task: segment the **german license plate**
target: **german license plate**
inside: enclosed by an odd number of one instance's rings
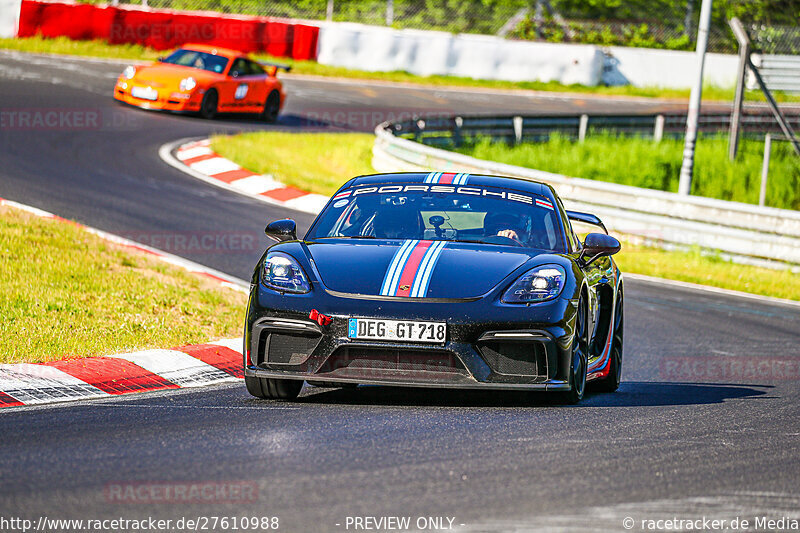
[[[360,318],[349,318],[348,337],[352,339],[399,341],[404,342],[439,343],[444,343],[446,339],[446,332],[447,326],[445,322],[404,321]]]
[[[158,92],[150,87],[140,87],[136,86],[131,89],[131,93],[133,97],[147,100],[154,101],[158,99]]]

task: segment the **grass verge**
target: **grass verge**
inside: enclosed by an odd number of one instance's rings
[[[4,310],[0,328],[0,363],[35,362],[206,342],[210,339],[240,335],[246,299],[244,295],[140,253],[114,245],[74,225],[37,217],[16,209],[0,207],[0,271],[11,273],[0,286],[0,309]]]
[[[271,174],[282,183],[320,194],[331,195],[348,179],[358,175],[375,173],[370,163],[374,136],[367,134],[253,132],[231,136],[212,136],[212,149],[222,156],[232,160],[248,170],[263,174]]]
[[[292,73],[309,75],[418,84],[418,85],[498,89],[518,89],[598,95],[688,99],[690,90],[658,87],[602,86],[565,85],[558,82],[481,80],[466,77],[448,76],[421,76],[402,71],[384,72],[372,72],[320,64],[315,61],[289,59],[256,54],[258,59],[292,65]],[[74,55],[105,58],[137,60],[154,60],[166,52],[135,45],[112,45],[100,40],[86,41],[73,41],[65,37],[46,39],[38,37],[0,39],[0,49],[10,49],[27,52]],[[734,89],[709,86],[704,87],[703,98],[709,101],[732,101]],[[778,102],[800,102],[800,96],[775,93]],[[747,100],[761,102],[766,101],[760,91],[747,91]]]
[[[599,132],[588,136],[582,144],[563,136],[553,135],[547,143],[526,143],[514,146],[484,138],[456,150],[461,153],[482,159],[572,176],[666,191],[677,192],[683,148],[682,139],[665,139],[658,143],[650,139],[634,137],[618,137]],[[758,204],[763,156],[763,142],[744,140],[740,145],[740,152],[735,163],[728,160],[727,138],[717,137],[700,138],[696,148],[695,173],[692,185],[692,194],[726,200]],[[773,143],[765,205],[788,209],[800,209],[800,161],[791,150],[789,143]]]
[[[212,138],[212,148],[218,153],[255,172],[272,174],[285,183],[313,192],[330,195],[351,176],[375,172],[371,166],[371,150],[373,139],[372,135],[343,133],[338,134],[322,133],[299,134],[271,132],[255,132],[228,136],[216,136]],[[800,300],[800,274],[738,264],[697,250],[682,252],[625,243],[621,252],[616,257],[623,271],[782,298]]]
[[[777,270],[733,263],[717,255],[704,253],[699,248],[686,251],[667,251],[660,248],[637,245],[623,240],[622,250],[614,257],[623,273],[634,273],[757,294],[774,297],[800,301],[800,273],[793,273],[788,270]]]

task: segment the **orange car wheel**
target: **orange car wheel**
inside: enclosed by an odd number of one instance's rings
[[[200,107],[200,115],[206,119],[212,119],[216,117],[219,97],[217,91],[214,89],[210,89],[203,97]]]
[[[268,96],[263,110],[261,116],[262,120],[266,122],[272,123],[277,120],[280,109],[280,95],[277,91],[273,90]]]

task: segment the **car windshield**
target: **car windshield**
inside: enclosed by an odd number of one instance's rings
[[[465,187],[388,184],[356,187],[339,192],[327,206],[306,236],[307,241],[326,238],[381,239],[416,239],[473,242],[510,246],[521,246],[562,253],[567,249],[559,217],[551,201],[543,197],[524,192],[493,187]]]
[[[162,60],[163,63],[173,64],[200,69],[217,73],[223,73],[229,60],[227,58],[209,53],[185,49],[179,49]]]

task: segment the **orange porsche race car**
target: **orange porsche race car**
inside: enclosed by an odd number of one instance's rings
[[[193,45],[187,44],[151,65],[141,66],[128,66],[118,78],[114,91],[114,98],[119,101],[143,108],[185,112],[198,112],[203,118],[212,119],[219,113],[258,113],[264,121],[274,122],[284,104],[285,95],[281,81],[275,76],[279,68],[290,70],[286,66],[258,63],[242,52],[206,45]]]

